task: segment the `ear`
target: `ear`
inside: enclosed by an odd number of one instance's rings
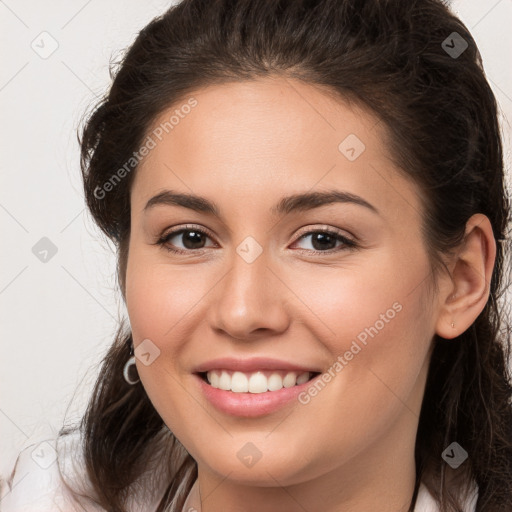
[[[469,328],[484,308],[488,300],[490,287],[490,282],[494,266],[496,253],[496,244],[491,224],[487,216],[480,214],[474,214],[466,224],[465,237],[451,264],[451,284],[445,288],[441,297],[440,310],[436,325],[436,333],[443,338],[450,339],[457,337]]]

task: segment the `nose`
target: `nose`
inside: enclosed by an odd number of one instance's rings
[[[222,331],[231,338],[241,340],[251,340],[261,337],[266,337],[282,333],[288,328],[290,321],[290,316],[286,306],[289,302],[287,295],[289,291],[286,287],[278,278],[270,266],[266,253],[262,252],[252,263],[247,261],[236,253],[232,259],[230,268],[215,288],[215,292],[212,296],[208,314],[210,325],[214,330]]]

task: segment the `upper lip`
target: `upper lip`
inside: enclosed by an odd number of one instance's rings
[[[320,370],[311,368],[310,366],[294,363],[287,361],[264,357],[255,357],[247,359],[228,357],[218,358],[207,361],[197,366],[193,372],[200,373],[216,369],[222,369],[245,372],[261,370],[285,370],[303,372],[320,372]]]

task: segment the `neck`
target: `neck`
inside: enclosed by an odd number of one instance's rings
[[[235,512],[241,510],[248,512],[258,512],[262,510],[270,512],[304,512],[304,510],[321,510],[325,512],[365,512],[369,510],[378,510],[382,512],[408,512],[413,497],[416,474],[414,451],[418,417],[409,409],[404,407],[403,413],[394,425],[390,427],[385,437],[380,437],[343,465],[322,473],[322,467],[316,467],[317,476],[307,480],[298,480],[287,482],[266,473],[266,481],[252,485],[216,474],[207,467],[198,466],[198,477],[183,508],[184,512],[195,510],[199,512]],[[326,461],[326,464],[335,464],[335,461]]]

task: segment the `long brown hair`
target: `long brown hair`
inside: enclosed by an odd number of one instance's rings
[[[434,269],[432,279],[441,271],[441,256],[462,243],[466,221],[476,212],[488,215],[498,244],[488,303],[473,325],[451,343],[435,336],[415,447],[416,485],[410,511],[414,506],[420,482],[424,482],[443,512],[460,510],[462,493],[475,481],[478,486],[477,512],[503,511],[512,504],[512,426],[510,358],[511,336],[504,309],[503,293],[510,275],[507,229],[510,218],[510,203],[506,193],[501,140],[496,101],[484,73],[478,48],[465,25],[439,0],[184,0],[145,26],[112,73],[113,81],[107,95],[89,113],[80,133],[81,163],[87,206],[99,227],[116,245],[118,257],[118,277],[123,296],[130,226],[129,192],[137,166],[120,175],[105,194],[105,185],[142,144],[156,116],[203,86],[273,75],[299,79],[366,106],[384,123],[397,167],[420,186],[425,204],[424,237]],[[157,451],[169,470],[157,512],[180,510],[197,474],[197,465],[167,428],[152,405],[141,383],[131,386],[123,380],[123,366],[132,353],[131,333],[122,324],[104,360],[88,407],[79,427],[84,436],[83,454],[95,501],[110,512],[124,512],[130,489]],[[468,459],[455,473],[450,471],[440,454],[455,440],[470,454]]]

